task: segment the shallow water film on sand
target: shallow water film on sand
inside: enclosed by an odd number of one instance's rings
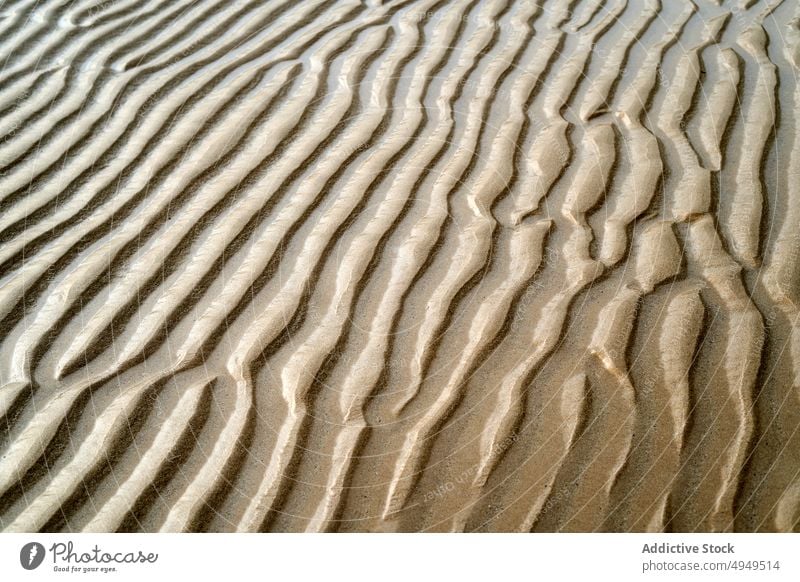
[[[800,7],[795,0],[9,0],[0,7],[0,529],[7,531],[797,531],[800,527]]]

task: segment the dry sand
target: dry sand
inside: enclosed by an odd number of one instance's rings
[[[252,0],[10,0],[0,6],[0,527],[12,531],[782,531],[800,530],[800,82],[800,10],[796,1],[624,0]]]

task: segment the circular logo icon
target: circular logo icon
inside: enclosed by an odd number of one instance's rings
[[[33,570],[40,566],[45,557],[45,549],[43,545],[37,542],[30,542],[23,546],[20,552],[20,562],[23,568],[27,570]]]

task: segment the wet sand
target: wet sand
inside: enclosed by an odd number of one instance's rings
[[[0,511],[2,531],[799,531],[800,516],[800,9],[791,1],[545,0],[279,0],[236,2],[217,0],[12,0],[0,6]]]

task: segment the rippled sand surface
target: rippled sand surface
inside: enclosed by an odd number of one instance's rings
[[[0,10],[0,530],[17,531],[785,531],[800,529],[800,7],[791,0],[386,0],[10,0]]]

